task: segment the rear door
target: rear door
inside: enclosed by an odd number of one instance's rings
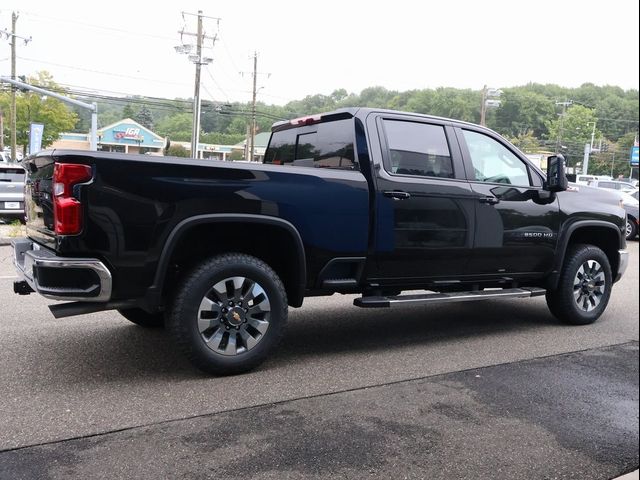
[[[473,254],[468,270],[470,274],[499,277],[512,274],[526,274],[546,272],[552,268],[560,221],[557,196],[542,189],[543,178],[500,137],[485,130],[465,126],[456,130],[473,192],[476,196],[476,221]]]
[[[451,279],[465,274],[473,242],[475,197],[465,176],[461,155],[452,127],[444,120],[388,114],[380,115],[371,114],[367,121],[368,131],[377,131],[382,164],[375,170],[376,190],[375,210],[376,217],[374,258],[376,262],[376,277],[382,284],[409,283],[419,284],[429,281]]]

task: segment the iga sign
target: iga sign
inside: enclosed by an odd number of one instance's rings
[[[140,135],[140,128],[131,127],[126,129],[125,131],[113,131],[114,139],[118,140],[123,139],[140,140],[140,141],[144,139],[144,137]]]

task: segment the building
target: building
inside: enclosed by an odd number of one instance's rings
[[[262,132],[255,135],[254,140],[254,150],[253,161],[262,162],[266,151],[271,134],[271,132]],[[243,141],[233,146],[233,150],[242,150],[246,158],[246,152],[248,147],[247,144],[247,140]]]
[[[98,130],[98,150],[125,153],[136,153],[158,155],[162,155],[166,144],[166,139],[156,134],[149,129],[131,119],[127,118]],[[89,134],[77,133],[61,133],[58,140],[52,144],[50,148],[57,149],[90,150]]]
[[[136,153],[162,156],[168,143],[166,138],[160,136],[131,119],[127,118],[98,130],[98,151],[106,151],[136,154]],[[199,143],[196,158],[218,160],[230,160],[231,152],[238,152],[237,155],[246,158],[247,140],[234,145],[223,145]],[[53,143],[50,148],[55,149],[90,150],[89,133],[61,133],[58,140]],[[253,161],[262,161],[270,138],[270,132],[264,132],[255,135]],[[190,152],[191,148],[191,143],[171,140],[170,145],[180,145]]]

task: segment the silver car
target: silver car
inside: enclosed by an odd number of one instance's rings
[[[0,163],[0,219],[13,218],[24,219],[24,185],[26,173],[22,166],[18,164],[14,164]]]

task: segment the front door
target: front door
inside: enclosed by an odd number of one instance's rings
[[[473,255],[469,264],[469,273],[475,275],[501,276],[505,274],[527,274],[547,272],[552,268],[560,221],[557,196],[542,189],[542,176],[498,138],[470,127],[456,129],[467,169],[472,190],[476,195],[476,228]]]

